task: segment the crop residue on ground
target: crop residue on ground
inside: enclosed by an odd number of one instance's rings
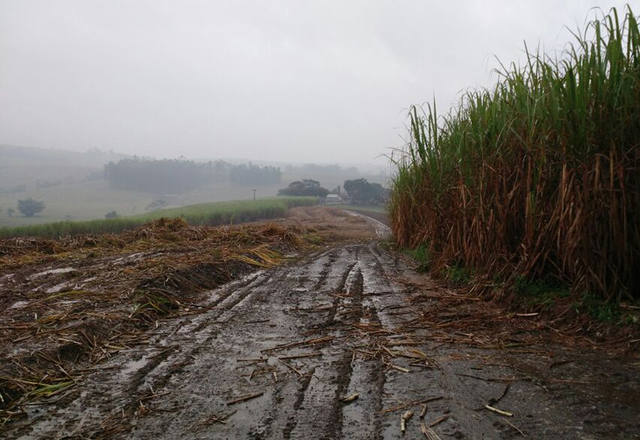
[[[177,314],[186,315],[202,311],[203,307],[198,301],[203,293],[249,272],[281,264],[329,240],[353,238],[358,230],[363,238],[371,235],[364,220],[317,208],[295,208],[288,219],[264,223],[222,227],[190,226],[181,219],[161,219],[122,234],[80,235],[58,240],[39,238],[14,238],[0,241],[0,305],[5,311],[0,320],[0,342],[3,347],[0,375],[0,410],[3,423],[20,416],[22,404],[36,397],[59,395],[74,384],[83,373],[77,369],[83,364],[86,368],[144,340],[141,330],[158,325],[163,318]]]

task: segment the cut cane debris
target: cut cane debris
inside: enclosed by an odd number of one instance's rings
[[[422,434],[429,440],[441,440],[439,436],[429,427],[428,427],[423,423],[422,422],[420,426]]]
[[[389,368],[391,368],[404,373],[410,373],[411,371],[409,369],[392,364],[388,364]]]
[[[513,415],[513,413],[496,408],[489,405],[485,405],[484,408],[486,408],[486,409],[496,413],[507,417],[512,417]]]
[[[232,412],[222,415],[214,414],[203,420],[198,424],[200,427],[204,426],[208,426],[216,423],[225,424],[227,423],[227,419],[236,413],[236,411],[232,411]]]
[[[402,414],[400,424],[400,429],[403,435],[405,433],[406,429],[406,422],[414,415],[413,411],[409,410]]]
[[[427,355],[425,353],[418,349],[411,349],[405,354],[407,357],[411,357],[424,360],[427,359]]]
[[[324,336],[326,337],[314,338],[303,341],[280,345],[268,349],[260,350],[264,353],[267,352],[292,348],[304,345],[313,345],[331,342],[335,338],[332,336]]]
[[[502,419],[502,421],[503,421],[514,429],[520,434],[524,437],[526,437],[525,433],[520,429],[512,423],[510,422],[506,419]]]
[[[300,377],[304,375],[301,371],[297,369],[288,363],[280,359],[279,360],[280,362],[288,368],[294,372]]]
[[[393,352],[386,347],[382,345],[381,344],[380,348],[385,351],[388,355],[392,357],[396,357],[398,354],[394,352]]]
[[[449,417],[448,415],[444,415],[435,420],[429,424],[429,427],[434,427],[443,422],[447,420]]]
[[[0,289],[9,311],[0,324],[4,344],[20,344],[13,349],[3,346],[0,362],[5,378],[0,378],[0,425],[10,424],[16,417],[13,410],[43,397],[54,398],[61,395],[85,375],[95,370],[91,365],[110,359],[114,354],[150,342],[148,330],[160,335],[167,318],[192,316],[212,309],[220,302],[212,290],[243,276],[261,266],[272,266],[283,260],[282,256],[303,250],[307,245],[305,226],[282,224],[260,224],[216,227],[188,225],[183,219],[163,219],[117,234],[78,234],[52,240],[34,237],[0,239]],[[245,324],[256,328],[269,323],[266,316],[248,316]],[[186,318],[183,325],[176,325],[172,336],[181,337],[188,323]],[[268,361],[264,359],[238,360],[239,365]],[[21,279],[13,278],[13,268],[20,268]],[[34,382],[29,384],[13,381],[10,377]],[[142,413],[149,409],[146,403],[137,410]],[[29,361],[29,356],[38,356],[38,362]],[[68,269],[81,261],[81,268]],[[320,341],[304,341],[311,346]],[[104,366],[101,370],[118,367]],[[12,301],[14,297],[25,301]]]
[[[354,401],[358,399],[359,397],[359,393],[353,393],[344,397],[340,398],[340,401],[344,403],[349,403]]]
[[[278,357],[278,359],[283,360],[292,360],[297,359],[314,357],[318,357],[324,355],[320,352],[313,352],[315,353],[302,354],[298,355],[284,356]]]
[[[228,406],[229,405],[232,405],[248,401],[261,396],[264,394],[264,391],[256,393],[255,393],[242,396],[239,397],[226,402]]]
[[[398,411],[416,406],[434,401],[440,400],[444,398],[443,396],[434,397],[421,400],[406,402],[406,403],[382,410],[380,413],[381,414]]]

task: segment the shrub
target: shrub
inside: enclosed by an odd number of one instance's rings
[[[347,193],[354,204],[369,204],[376,205],[385,203],[387,199],[387,195],[388,191],[383,188],[379,183],[369,183],[364,177],[359,179],[351,180],[346,180],[344,183],[344,188]]]
[[[318,181],[310,179],[305,179],[301,181],[295,181],[289,184],[288,188],[281,189],[278,193],[279,195],[300,196],[325,197],[329,192],[326,188],[322,187]]]

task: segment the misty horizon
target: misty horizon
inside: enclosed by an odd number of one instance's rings
[[[26,151],[49,153],[54,155],[58,154],[89,155],[96,154],[103,157],[102,161],[98,160],[96,163],[105,164],[111,161],[117,161],[122,158],[136,158],[142,160],[177,160],[201,162],[220,161],[236,164],[251,163],[263,165],[270,165],[283,167],[290,166],[298,167],[308,165],[331,166],[335,166],[347,169],[352,167],[362,172],[374,172],[376,173],[388,171],[389,163],[363,162],[333,161],[307,161],[285,160],[251,159],[244,157],[196,157],[186,156],[182,155],[168,156],[129,154],[114,150],[105,150],[95,147],[83,150],[79,149],[75,150],[59,148],[50,148],[34,146],[20,145],[0,144],[0,154],[6,153],[5,148],[10,150],[14,149],[19,155]],[[103,159],[108,156],[111,158]]]
[[[496,57],[505,63],[522,62],[524,43],[558,55],[572,39],[569,30],[583,25],[595,6],[605,11],[624,2],[580,1],[567,5],[549,1],[514,4],[508,1],[466,2],[459,6],[418,2],[315,3],[282,1],[265,4],[258,2],[112,2],[100,4],[81,1],[52,2],[46,1],[0,1],[0,96],[5,110],[0,114],[0,144],[79,151],[95,148],[144,157],[235,158],[239,160],[304,163],[384,163],[395,148],[403,147],[407,108],[435,99],[442,114],[456,102],[461,91],[477,87],[490,87],[495,81]]]

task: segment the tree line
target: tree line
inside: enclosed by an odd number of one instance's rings
[[[266,166],[257,166],[250,163],[247,165],[241,165],[231,166],[230,173],[230,182],[245,185],[256,185],[275,184],[280,183],[282,174],[278,167]]]
[[[180,159],[170,160],[155,160],[132,158],[108,163],[104,169],[104,176],[112,188],[157,193],[182,193],[212,182],[229,182],[242,185],[261,185],[279,183],[281,178],[281,171],[277,167],[249,165],[235,165],[222,161],[198,162]]]

